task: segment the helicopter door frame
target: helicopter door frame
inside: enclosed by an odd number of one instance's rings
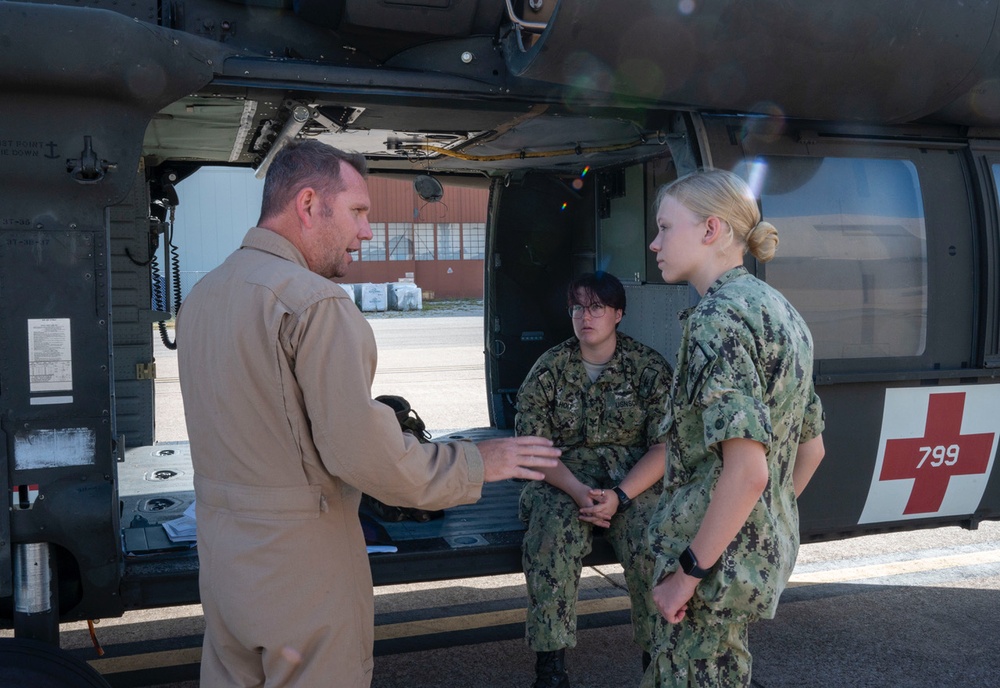
[[[1000,368],[1000,140],[971,140],[970,151],[978,177],[982,230],[980,234],[981,268],[983,291],[981,314],[983,332],[982,359],[984,368]]]

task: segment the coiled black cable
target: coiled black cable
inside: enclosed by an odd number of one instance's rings
[[[151,264],[151,272],[154,282],[154,291],[157,296],[157,309],[162,310],[173,316],[179,311],[182,301],[182,295],[179,251],[173,242],[173,231],[175,215],[175,206],[170,206],[169,218],[164,235],[164,249],[168,264],[165,278],[161,284],[159,267],[154,254]],[[166,322],[161,320],[158,324],[161,340],[166,348],[170,350],[177,350],[176,338],[171,341],[167,331]],[[172,307],[170,303],[170,295],[172,291],[174,299]],[[171,276],[173,281],[171,290]]]

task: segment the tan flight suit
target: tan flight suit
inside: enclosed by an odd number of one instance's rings
[[[357,513],[361,490],[391,504],[433,509],[476,501],[481,495],[484,465],[472,443],[423,444],[401,431],[391,408],[371,399],[377,347],[369,323],[337,284],[309,271],[301,254],[285,238],[257,227],[247,234],[241,248],[194,286],[177,319],[177,339],[180,376],[195,475],[201,596],[206,623],[201,675],[202,686],[367,686],[371,683],[374,615],[371,574]]]

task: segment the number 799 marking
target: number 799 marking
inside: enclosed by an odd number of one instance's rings
[[[943,465],[951,466],[956,464],[959,457],[960,447],[956,444],[946,446],[940,445],[932,447],[926,446],[919,449],[923,454],[917,466],[918,469],[922,467],[929,457],[933,457],[929,465],[932,467],[939,467]]]

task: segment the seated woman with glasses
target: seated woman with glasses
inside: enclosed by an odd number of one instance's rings
[[[665,464],[664,437],[661,433],[672,371],[663,356],[617,330],[626,309],[626,292],[618,279],[607,273],[585,274],[568,285],[567,300],[575,336],[542,354],[519,389],[515,425],[517,434],[547,436],[563,451],[561,464],[545,471],[546,481],[525,485],[520,500],[520,517],[527,525],[523,546],[523,562],[529,599],[525,634],[529,647],[537,653],[535,688],[568,688],[564,649],[576,646],[576,605],[583,558],[590,552],[594,526],[608,528],[607,534],[623,567],[631,599],[634,639],[643,651],[644,667],[651,647],[651,625],[657,612],[649,592],[653,561],[645,546],[645,531],[659,495]]]

